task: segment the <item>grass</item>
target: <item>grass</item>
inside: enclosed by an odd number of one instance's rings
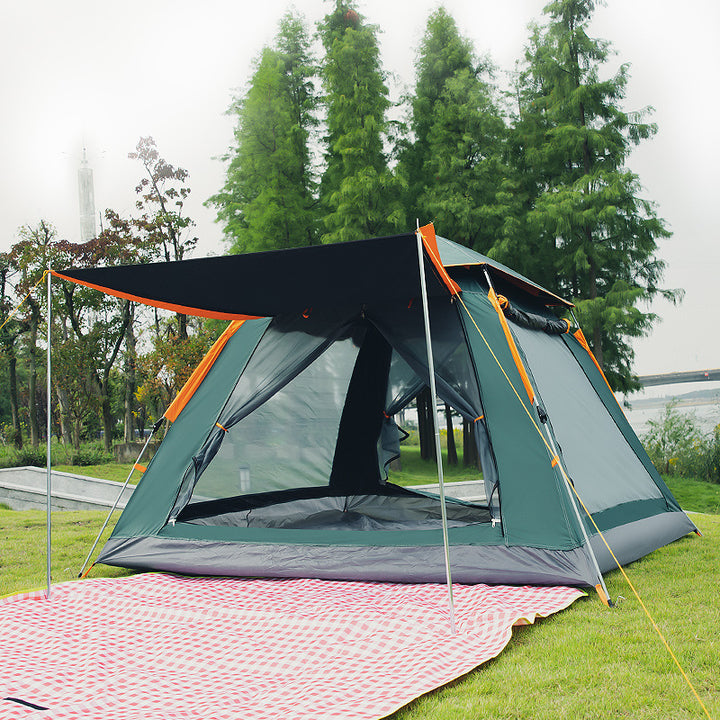
[[[390,481],[400,485],[409,486],[423,484],[437,483],[437,465],[434,460],[428,461],[421,459],[419,445],[401,445],[401,455],[402,471],[391,470],[389,474]],[[443,467],[445,481],[450,482],[478,480],[482,479],[482,473],[475,469],[463,467],[461,445],[459,451],[459,465],[450,467],[447,462],[447,453],[443,451]]]
[[[605,577],[613,599],[623,596],[615,608],[607,610],[593,593],[561,613],[537,622],[535,626],[515,628],[511,642],[500,656],[452,684],[419,699],[391,716],[393,720],[510,719],[556,720],[560,718],[588,718],[678,719],[703,718],[704,714],[619,571]],[[720,567],[720,517],[708,515],[693,516],[705,537],[688,536],[628,566],[626,571],[707,706],[712,717],[720,717],[720,676],[717,659],[720,655],[720,633],[717,622],[718,613],[717,574]]]
[[[53,466],[53,470],[92,477],[120,482],[125,481],[133,465],[132,463],[106,463],[104,464],[82,466],[68,465],[61,465]],[[142,475],[136,471],[131,479],[131,484],[136,484]]]
[[[43,588],[46,581],[46,516],[44,511],[14,511],[0,508],[0,597],[10,594]],[[51,572],[53,583],[76,579],[83,562],[106,516],[107,511],[65,511],[52,513],[52,557]],[[128,570],[103,566],[101,572],[95,573],[105,576],[114,576],[132,574]],[[115,523],[111,523],[100,542],[106,540]],[[115,520],[120,515],[116,511]]]
[[[607,586],[617,606],[611,610],[603,606],[593,593],[561,613],[537,622],[534,626],[515,628],[509,646],[495,659],[457,681],[420,698],[391,716],[392,720],[468,720],[484,718],[532,720],[616,718],[646,719],[665,718],[687,719],[706,717],[619,571],[606,575]],[[720,564],[720,515],[700,514],[692,517],[705,536],[688,536],[626,567],[627,573],[713,716],[720,718],[720,674],[716,663],[720,653],[720,632],[717,621],[720,604],[716,583]],[[45,514],[40,511],[15,512],[0,508],[0,596],[43,587],[45,582]],[[105,515],[96,511],[53,513],[53,583],[74,579]],[[684,509],[703,513],[720,512],[720,486],[671,476],[666,480]],[[403,473],[418,473],[415,482],[433,482],[434,463],[422,463],[412,451],[403,455]],[[132,571],[98,565],[90,576],[121,576]],[[95,471],[87,467],[67,470],[90,475]]]
[[[700,480],[673,476],[664,476],[665,481],[682,508],[689,511],[716,514],[720,514],[720,485]]]

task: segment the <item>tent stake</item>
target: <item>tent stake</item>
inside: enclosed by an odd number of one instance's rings
[[[569,475],[565,469],[555,442],[546,422],[541,421],[548,444],[560,470],[562,483],[568,495],[582,534],[584,543],[587,549],[597,575],[599,582],[595,587],[603,603],[611,606],[610,596],[593,550],[580,512],[570,484]],[[535,391],[532,405],[539,418],[541,417],[540,405]],[[495,291],[487,269],[483,266],[483,271],[489,288]]]
[[[433,421],[435,436],[435,447],[440,497],[444,552],[451,630],[453,634],[457,634],[455,618],[451,571],[450,563],[447,515],[444,486],[444,478],[439,426],[437,414],[438,410],[437,405],[434,360],[432,351],[429,312],[425,274],[422,236],[418,224],[416,232],[424,324]]]
[[[136,467],[142,458],[153,436],[164,420],[164,416],[154,424],[151,432],[148,437],[135,462],[131,467],[130,471],[118,494],[90,550],[78,574],[78,578],[82,577],[86,567],[103,533],[109,522],[111,517],[117,506],[131,478]]]
[[[47,346],[46,369],[46,390],[47,400],[46,413],[47,417],[46,426],[46,476],[47,506],[46,511],[47,523],[46,554],[46,576],[47,584],[46,597],[50,600],[51,588],[51,553],[52,549],[51,542],[52,505],[51,492],[52,475],[51,466],[51,436],[52,432],[51,415],[51,276],[50,265],[48,265],[47,276]]]

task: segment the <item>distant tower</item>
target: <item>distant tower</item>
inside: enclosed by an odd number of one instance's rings
[[[95,207],[94,198],[94,192],[93,171],[88,165],[86,153],[86,149],[83,147],[83,156],[81,165],[78,171],[79,201],[80,217],[80,240],[84,243],[96,237]]]

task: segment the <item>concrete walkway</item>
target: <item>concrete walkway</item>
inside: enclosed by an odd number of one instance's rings
[[[52,510],[99,510],[111,508],[122,488],[122,483],[56,471],[52,471]],[[0,469],[0,503],[4,503],[14,510],[46,509],[46,469],[34,467],[18,467],[12,468]],[[132,493],[134,487],[130,484],[123,492],[118,508],[124,508]]]
[[[112,506],[119,494],[123,483],[62,472],[52,471],[52,510],[81,510],[108,509]],[[15,468],[0,469],[0,503],[4,503],[14,510],[46,509],[46,469],[34,467],[19,467]],[[446,495],[471,502],[483,502],[485,498],[484,483],[480,481],[445,482]],[[415,485],[411,489],[438,494],[440,487],[436,484]],[[129,485],[124,491],[117,507],[121,509],[125,507],[135,487]]]

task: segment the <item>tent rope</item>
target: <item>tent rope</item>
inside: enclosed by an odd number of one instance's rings
[[[29,297],[30,297],[37,286],[44,281],[49,271],[50,270],[45,270],[42,275],[40,279],[34,284],[28,292],[0,326],[0,331],[10,321]]]
[[[664,635],[616,556],[610,547],[605,537],[565,471],[562,461],[557,464],[565,481],[571,489],[617,566],[632,592],[638,601],[641,607],[699,704],[708,720],[713,720],[706,706],[703,702],[689,677],[683,668]],[[551,455],[555,455],[536,422],[495,353],[464,302],[458,294],[456,297],[464,309],[513,391]]]

